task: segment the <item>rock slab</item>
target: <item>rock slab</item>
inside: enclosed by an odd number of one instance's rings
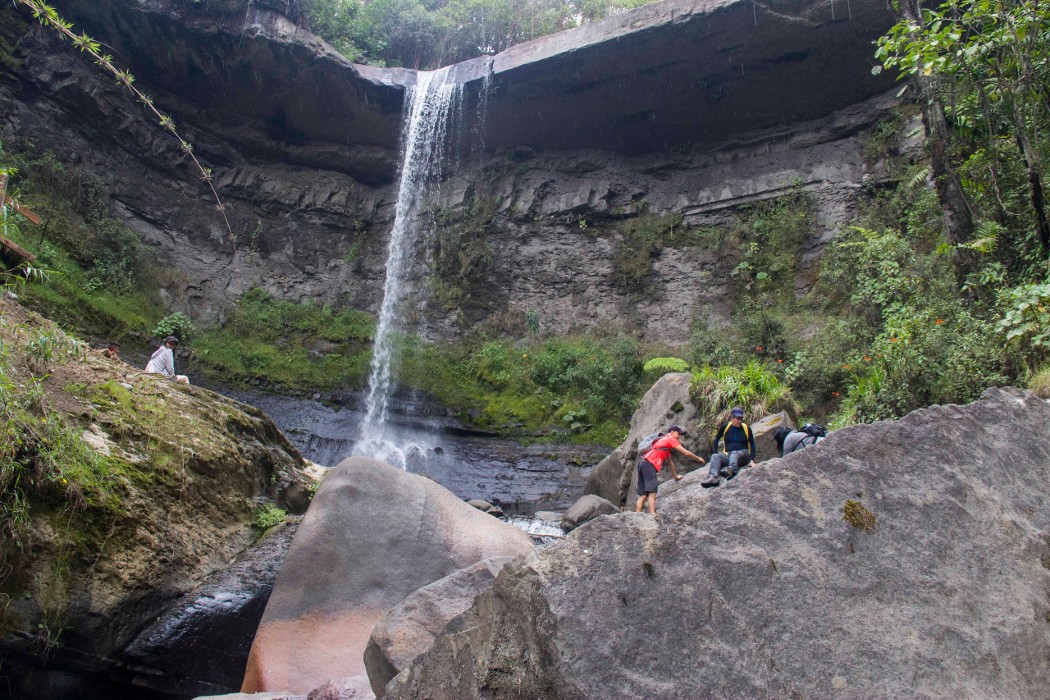
[[[599,516],[617,513],[621,510],[608,501],[596,495],[590,494],[582,497],[566,511],[561,520],[560,525],[564,531],[569,532],[583,524]]]
[[[1018,390],[992,389],[974,404],[941,406],[914,412],[901,420],[841,429],[817,446],[761,464],[705,496],[695,476],[663,500],[659,520],[634,512],[602,518],[508,566],[466,614],[452,622],[428,653],[389,684],[386,697],[444,699],[541,697],[550,700],[593,698],[808,697],[837,698],[1046,697],[1050,682],[1050,509],[1050,403]]]
[[[410,593],[457,570],[494,556],[517,556],[532,550],[532,541],[521,530],[473,508],[435,482],[369,458],[351,457],[334,468],[322,483],[292,543],[269,600],[250,653],[242,692],[273,691],[309,692],[327,681],[365,673],[363,655],[373,628],[382,617]]]
[[[466,611],[477,595],[489,587],[499,572],[514,557],[494,557],[453,573],[414,592],[387,614],[376,626],[371,636],[363,658],[375,697],[382,698],[386,684],[403,669],[408,667],[419,655],[429,650],[434,640],[450,620]]]

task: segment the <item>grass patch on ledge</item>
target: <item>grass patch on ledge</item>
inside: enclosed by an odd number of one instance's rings
[[[241,297],[227,322],[221,326],[205,331],[193,344],[197,370],[221,381],[245,384],[264,383],[276,389],[296,391],[341,387],[361,387],[367,382],[375,320],[369,314],[349,308],[338,310],[308,302],[300,303],[278,300],[264,290],[255,287]]]

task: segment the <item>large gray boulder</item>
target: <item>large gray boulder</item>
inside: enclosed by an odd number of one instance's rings
[[[382,617],[410,593],[457,570],[495,556],[516,556],[532,550],[532,541],[523,531],[473,508],[435,482],[369,458],[349,457],[332,470],[321,484],[289,550],[265,610],[249,656],[242,692],[269,691],[309,692],[329,681],[365,674],[363,655],[373,628]]]
[[[635,476],[635,465],[637,458],[637,445],[641,438],[652,433],[665,430],[670,424],[675,423],[688,430],[696,419],[697,411],[690,399],[689,390],[692,376],[688,373],[666,373],[646,392],[632,418],[628,435],[624,442],[594,468],[586,481],[585,494],[594,494],[616,505],[623,505],[628,498]],[[682,474],[698,466],[680,458],[676,463],[682,466]],[[660,476],[665,479],[669,477],[669,470],[663,470]],[[688,437],[683,443],[688,447],[694,444]]]
[[[619,508],[605,499],[589,493],[579,499],[565,512],[560,521],[560,525],[564,531],[568,532],[597,517],[620,512]]]
[[[662,501],[660,517],[630,513],[600,519],[508,566],[465,615],[451,623],[429,652],[389,684],[386,697],[446,699],[543,697],[547,700],[595,698],[806,697],[812,698],[981,697],[1046,698],[1050,687],[1050,456],[1050,403],[1020,391],[992,389],[973,405],[931,407],[899,420],[843,429],[815,447],[758,465],[721,488],[703,493],[696,474]]]
[[[490,586],[498,573],[514,557],[494,557],[453,573],[412,593],[383,617],[372,632],[363,658],[372,688],[377,698],[382,698],[387,683],[421,654],[427,651],[448,622],[468,609],[477,595]]]

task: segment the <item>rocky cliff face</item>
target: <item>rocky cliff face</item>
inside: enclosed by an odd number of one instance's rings
[[[30,341],[42,333],[54,343],[63,336],[49,323],[6,298],[0,299],[0,340],[3,346],[3,381],[39,387],[38,407],[48,409],[41,424],[68,433],[46,453],[11,453],[29,465],[4,473],[4,532],[15,534],[16,543],[3,541],[0,577],[0,686],[13,697],[128,698],[127,683],[138,674],[137,688],[148,687],[163,675],[167,660],[158,652],[166,632],[150,626],[178,599],[253,545],[253,500],[303,488],[303,459],[261,411],[202,389],[148,374],[92,352],[56,355],[45,367],[29,353]],[[246,623],[235,605],[212,606],[212,633],[219,647],[216,618],[229,612],[226,622],[246,625],[249,641],[268,591]],[[223,686],[214,666],[195,678],[191,663],[179,679],[193,692],[202,680]],[[24,451],[34,434],[28,429],[17,438]],[[167,626],[181,633],[198,630],[186,624]],[[27,520],[24,533],[12,525],[20,516]],[[151,631],[136,646],[131,643],[149,627]],[[237,593],[227,576],[226,594]],[[242,660],[247,654],[247,642],[241,640]],[[8,405],[4,421],[15,421]]]
[[[924,697],[1045,697],[1050,677],[1050,500],[1044,487],[1050,468],[1050,403],[1018,390],[990,390],[972,405],[932,407],[899,420],[843,429],[814,447],[757,465],[719,489],[704,491],[695,472],[661,495],[659,517],[629,513],[602,517],[505,568],[467,613],[450,624],[428,653],[387,685],[387,698],[475,698]]]
[[[710,244],[660,245],[655,283],[636,289],[617,281],[616,260],[623,226],[643,215],[680,217],[687,228],[724,225],[738,207],[800,188],[814,200],[814,222],[802,246],[807,261],[819,255],[823,239],[853,213],[865,182],[880,175],[862,158],[866,132],[893,108],[893,99],[878,96],[893,85],[890,76],[872,77],[871,42],[892,20],[883,3],[861,0],[845,10],[829,0],[800,3],[666,1],[456,67],[464,86],[460,152],[436,206],[464,225],[444,249],[457,249],[425,287],[438,299],[428,330],[441,335],[482,324],[511,325],[533,310],[549,329],[617,326],[680,342],[685,318],[710,309],[716,318],[731,311],[725,272],[736,264],[734,253]],[[390,228],[401,106],[412,71],[352,66],[302,27],[294,0],[189,3],[64,0],[56,4],[62,13],[108,45],[174,119],[214,174],[235,234],[228,235],[205,190],[177,154],[177,147],[133,102],[92,66],[9,7],[2,10],[13,50],[0,73],[4,144],[18,148],[27,141],[75,154],[111,188],[114,207],[154,250],[181,270],[181,279],[164,285],[172,306],[219,319],[225,305],[251,286],[262,286],[280,297],[376,309],[381,286],[386,234]],[[797,284],[807,286],[813,268],[804,266]]]

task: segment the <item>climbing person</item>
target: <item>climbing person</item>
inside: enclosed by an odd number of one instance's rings
[[[702,465],[706,461],[680,445],[680,439],[686,432],[678,426],[672,424],[663,436],[656,440],[637,462],[637,476],[638,480],[637,491],[638,496],[635,512],[642,512],[643,506],[647,501],[649,514],[655,514],[655,503],[658,486],[658,473],[665,462],[669,467],[673,478],[677,481],[684,478],[677,473],[671,454],[672,450]]]
[[[185,375],[179,375],[175,374],[174,358],[173,350],[178,346],[178,340],[175,336],[169,335],[162,344],[152,355],[145,368],[146,373],[158,373],[188,384],[190,379]]]
[[[755,444],[753,435],[748,425],[743,422],[743,409],[735,406],[731,411],[730,420],[722,426],[716,434],[713,443],[713,452],[711,456],[708,475],[700,484],[705,487],[714,487],[720,485],[720,476],[724,475],[728,479],[732,479],[741,470],[749,466],[755,453]],[[719,442],[723,443],[723,450],[719,451]]]
[[[800,429],[794,429],[783,426],[774,431],[774,438],[777,444],[781,457],[817,443],[825,438],[828,431],[820,425],[807,423]]]

